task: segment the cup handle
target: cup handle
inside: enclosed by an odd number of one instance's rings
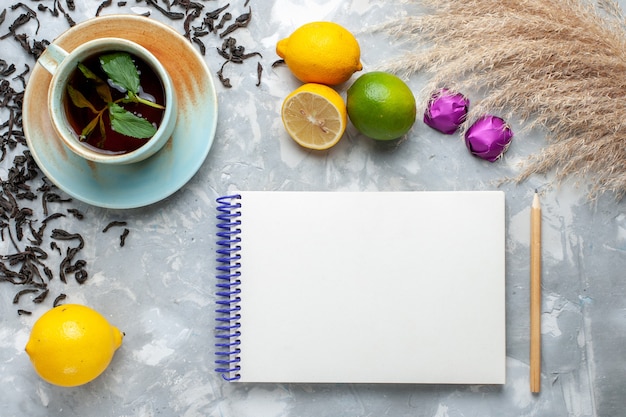
[[[43,53],[39,57],[37,62],[51,74],[55,73],[60,63],[68,56],[68,52],[58,46],[54,44],[49,44],[46,48]]]

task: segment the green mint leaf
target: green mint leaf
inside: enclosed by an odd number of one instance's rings
[[[157,129],[148,121],[129,112],[117,104],[114,103],[109,106],[109,112],[111,121],[111,125],[114,130],[119,133],[130,137],[143,139],[152,137],[156,132]]]
[[[107,83],[103,80],[96,74],[83,64],[79,63],[78,67],[81,72],[87,79],[92,81],[95,83],[96,91],[103,101],[109,103],[113,101],[111,93],[110,88]]]
[[[72,102],[76,107],[81,108],[86,108],[90,109],[94,113],[98,112],[92,104],[86,99],[82,93],[74,88],[68,84],[66,89],[69,96]]]
[[[134,95],[138,93],[140,84],[138,71],[129,53],[122,52],[111,53],[100,57],[101,66],[104,71],[111,80],[114,83],[122,87]]]

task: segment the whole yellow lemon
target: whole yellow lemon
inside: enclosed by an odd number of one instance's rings
[[[360,61],[360,47],[355,37],[346,29],[340,25],[332,22],[319,21],[305,24],[298,28],[288,37],[279,41],[276,47],[276,52],[285,62],[295,77],[306,83],[316,83],[328,85],[336,85],[348,80],[353,73],[362,69],[362,65]]]
[[[74,304],[67,304],[58,306],[46,312],[35,322],[25,349],[38,375],[46,381],[52,384],[67,387],[71,387],[81,385],[91,381],[97,377],[107,368],[113,357],[114,353],[122,344],[123,333],[113,326],[98,312],[86,306]]]

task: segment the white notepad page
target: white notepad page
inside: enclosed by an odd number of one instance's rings
[[[487,192],[241,192],[241,206],[241,382],[364,383],[417,383],[504,384],[505,377],[505,204],[503,191]]]

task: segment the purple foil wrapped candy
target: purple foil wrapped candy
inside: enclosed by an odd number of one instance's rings
[[[453,93],[446,89],[442,89],[432,95],[424,114],[424,123],[432,128],[437,130],[445,134],[453,134],[465,120],[468,110],[470,100],[460,93]]]
[[[467,148],[473,155],[492,162],[496,161],[507,149],[513,137],[513,133],[508,124],[503,119],[489,114],[478,119],[465,133],[465,140]]]

